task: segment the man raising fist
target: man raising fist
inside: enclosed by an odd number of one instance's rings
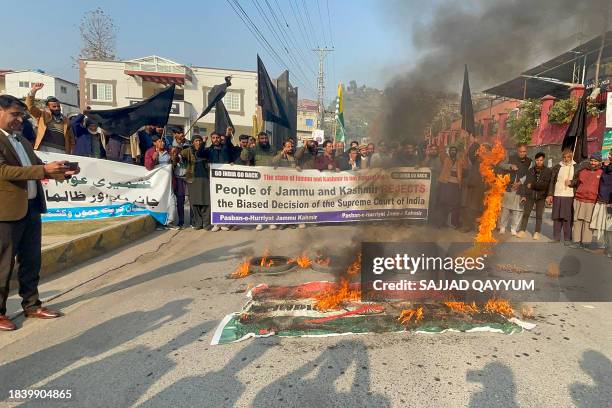
[[[27,108],[32,116],[37,119],[37,127],[36,138],[34,144],[34,149],[42,151],[71,154],[75,141],[69,122],[68,118],[63,115],[60,102],[57,98],[51,96],[46,99],[44,110],[39,109],[35,104],[36,93],[44,87],[44,83],[34,83],[25,100]]]

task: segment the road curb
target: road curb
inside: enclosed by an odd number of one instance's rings
[[[154,219],[146,214],[141,216],[131,217],[124,222],[77,236],[71,241],[51,245],[42,249],[42,263],[40,276],[45,277],[72,267],[95,257],[105,254],[114,249],[135,241],[154,231],[156,227],[156,223]]]

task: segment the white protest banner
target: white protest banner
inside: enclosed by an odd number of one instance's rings
[[[213,224],[287,224],[402,219],[427,219],[428,213],[431,174],[428,168],[417,169],[406,167],[336,172],[321,172],[317,170],[307,170],[299,171],[289,168],[254,167],[220,164],[213,164],[211,171],[211,216]]]
[[[44,162],[63,160],[79,163],[80,173],[65,181],[42,180],[49,213],[43,214],[43,221],[65,221],[149,214],[162,224],[166,223],[169,207],[175,204],[171,187],[172,179],[171,165],[159,166],[150,171],[141,166],[112,161],[57,153],[36,152],[37,156]]]

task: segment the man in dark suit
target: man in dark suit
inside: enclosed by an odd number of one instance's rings
[[[16,326],[6,315],[6,305],[9,292],[9,285],[16,257],[19,264],[18,272],[19,289],[25,316],[31,318],[59,318],[60,313],[42,307],[38,292],[38,285],[41,262],[41,213],[46,212],[46,204],[40,180],[47,178],[64,179],[79,172],[78,168],[70,172],[68,162],[58,161],[45,164],[36,156],[30,143],[24,138],[17,134],[21,129],[25,115],[26,105],[18,99],[9,95],[0,95],[0,195],[2,204],[0,206],[0,330],[15,330]]]

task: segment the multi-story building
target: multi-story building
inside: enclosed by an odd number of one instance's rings
[[[298,102],[297,113],[297,140],[299,145],[303,144],[304,140],[312,136],[312,132],[316,129],[318,114],[318,105],[316,101],[304,99]]]
[[[252,133],[253,117],[256,113],[257,97],[257,75],[255,71],[188,66],[156,56],[152,56],[124,61],[109,61],[79,60],[80,108],[90,107],[94,109],[108,109],[127,106],[152,96],[170,84],[177,85],[168,125],[183,126],[186,130],[203,110],[208,102],[208,93],[213,86],[224,83],[224,76],[232,76],[232,84],[223,100],[235,128],[236,135]],[[211,133],[214,129],[215,114],[214,110],[201,119],[194,126],[190,135]]]
[[[43,83],[44,87],[36,94],[37,99],[42,100],[52,96],[56,97],[62,104],[64,113],[69,114],[78,111],[78,91],[77,84],[51,75],[42,71],[22,70],[18,71],[5,70],[0,72],[0,94],[9,94],[22,99],[30,90],[33,83]]]

